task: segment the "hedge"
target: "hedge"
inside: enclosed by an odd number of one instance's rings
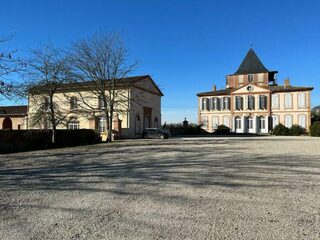
[[[27,151],[48,149],[53,148],[69,147],[74,146],[85,145],[99,143],[101,140],[99,134],[93,130],[87,129],[82,129],[78,130],[57,130],[56,135],[56,143],[54,144],[51,143],[51,130],[0,130],[0,153],[10,153]]]
[[[320,121],[317,121],[313,123],[310,127],[309,132],[311,136],[320,137]]]

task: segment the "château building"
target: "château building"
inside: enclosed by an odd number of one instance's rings
[[[307,130],[311,124],[310,95],[314,87],[291,86],[289,79],[285,79],[283,85],[278,85],[277,80],[277,71],[269,71],[262,63],[252,48],[251,48],[235,73],[226,76],[226,88],[217,90],[214,84],[212,91],[206,92],[198,93],[198,121],[202,126],[203,129],[209,132],[214,132],[217,127],[222,124],[231,128],[232,132],[243,133],[267,133],[280,123],[290,128],[294,124],[299,125]]]

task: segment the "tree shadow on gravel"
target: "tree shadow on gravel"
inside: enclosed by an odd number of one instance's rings
[[[231,147],[237,140],[242,143],[244,139],[234,140],[218,140],[190,141],[165,142],[161,141],[151,141],[147,144],[138,144],[131,146],[116,144],[110,147],[105,146],[64,149],[59,152],[55,151],[49,151],[35,152],[18,159],[24,166],[12,166],[11,161],[17,161],[17,155],[8,155],[4,160],[5,166],[0,165],[0,189],[9,191],[24,190],[45,190],[64,191],[75,190],[93,192],[108,192],[116,194],[135,194],[127,189],[134,187],[139,194],[139,188],[155,185],[186,185],[203,188],[213,186],[220,186],[230,188],[254,187],[265,188],[273,186],[290,188],[292,179],[302,179],[306,176],[319,176],[320,160],[305,156],[262,155],[247,153],[244,147],[235,149]],[[113,188],[105,188],[106,184],[113,184]],[[190,148],[191,144],[196,145],[194,149]],[[263,141],[258,138],[253,141]]]

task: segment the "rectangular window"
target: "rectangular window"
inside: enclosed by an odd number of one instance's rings
[[[254,75],[253,74],[249,74],[248,77],[248,81],[249,83],[253,83],[254,79]]]
[[[285,115],[285,126],[289,128],[291,128],[292,124],[292,115]]]
[[[101,133],[102,132],[106,132],[106,118],[104,117],[100,117],[99,122],[99,132]]]
[[[299,124],[302,128],[306,128],[306,115],[299,115],[298,118]]]
[[[207,116],[203,116],[202,119],[202,127],[206,129],[208,128],[208,117]]]
[[[209,99],[207,98],[202,98],[202,110],[208,111],[209,109]]]
[[[239,84],[243,84],[244,83],[243,76],[244,75],[240,75],[238,76],[239,80]]]
[[[220,103],[219,105],[220,101],[218,100],[221,100],[217,97],[214,97],[212,100],[212,109],[215,110],[219,110],[219,108],[220,106],[219,107]]]
[[[235,125],[236,129],[241,129],[241,118],[239,117],[238,116],[235,120]]]
[[[299,108],[303,108],[306,107],[306,94],[304,93],[298,93],[298,106]]]
[[[98,100],[99,101],[98,104],[100,106],[98,106],[100,110],[105,109],[105,106],[104,101],[102,96],[100,96]]]
[[[255,101],[254,96],[248,96],[247,99],[247,109],[250,110],[254,110],[255,109],[254,104],[254,99]]]
[[[219,125],[219,117],[217,116],[213,116],[212,119],[212,127],[213,129],[217,129],[217,128]]]
[[[273,128],[279,124],[279,116],[277,115],[273,115],[272,118],[272,126]]]
[[[292,108],[292,95],[290,93],[286,93],[288,94],[285,94],[285,108]]]
[[[259,98],[259,108],[260,110],[264,110],[267,109],[267,96],[263,95],[260,95]]]
[[[279,95],[278,94],[274,94],[273,96],[272,94],[272,108],[279,108]]]
[[[79,129],[79,122],[77,121],[72,121],[68,123],[68,129],[73,130]]]
[[[78,102],[76,97],[71,97],[70,100],[70,109],[73,110],[78,108]]]
[[[259,83],[263,83],[264,81],[264,75],[265,74],[262,73],[258,74],[258,81]]]
[[[235,100],[236,107],[235,105],[236,110],[242,110],[243,108],[243,98],[239,96],[236,96],[236,102]]]
[[[223,124],[228,127],[230,127],[230,120],[229,116],[224,116],[223,119]]]

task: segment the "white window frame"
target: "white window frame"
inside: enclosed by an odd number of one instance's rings
[[[212,124],[211,122],[212,126],[212,129],[217,129],[217,128],[219,125],[219,116],[212,116]]]
[[[293,106],[292,101],[292,94],[290,93],[286,93],[284,97],[285,99],[284,103],[285,109],[292,109],[292,104]]]
[[[298,107],[301,108],[305,108],[306,106],[306,93],[301,92],[299,93],[298,94]]]
[[[303,127],[301,128],[306,128],[306,122],[307,124],[306,120],[307,118],[305,114],[299,114],[298,117],[298,122],[299,126]],[[301,117],[303,117],[303,120],[304,124],[301,124]]]
[[[241,129],[241,123],[242,125],[241,120],[241,118],[240,117],[236,117],[235,120],[235,129],[238,129],[236,130]]]
[[[272,115],[272,124],[273,128],[279,124],[279,115]]]
[[[289,128],[291,128],[293,124],[293,116],[290,114],[286,115],[285,115],[284,119],[285,119],[284,123],[286,123],[284,125]],[[288,124],[287,120],[290,120],[290,124]]]
[[[239,84],[243,84],[244,83],[244,79],[243,75],[239,75],[238,78],[238,82]]]
[[[80,128],[80,126],[79,121],[73,120],[69,122],[68,125],[68,129],[73,130],[81,129]]]
[[[230,117],[228,116],[223,116],[223,124],[228,127],[230,127]]]
[[[202,128],[207,129],[208,129],[208,116],[202,116],[201,120],[202,126]]]
[[[264,81],[264,75],[265,74],[261,73],[259,74],[258,75],[258,83],[263,83]]]
[[[102,115],[99,119],[99,122],[98,127],[99,133],[105,132],[107,131],[106,126],[106,118],[103,116]]]
[[[253,128],[253,118],[252,117],[248,117],[247,119],[248,125],[248,129],[252,130]]]
[[[278,109],[279,107],[279,94],[273,94],[272,97],[272,108],[274,109]]]
[[[260,124],[259,125],[261,130],[264,130],[266,127],[266,123],[265,125],[266,121],[266,120],[264,116],[260,116],[262,117],[259,117]]]

